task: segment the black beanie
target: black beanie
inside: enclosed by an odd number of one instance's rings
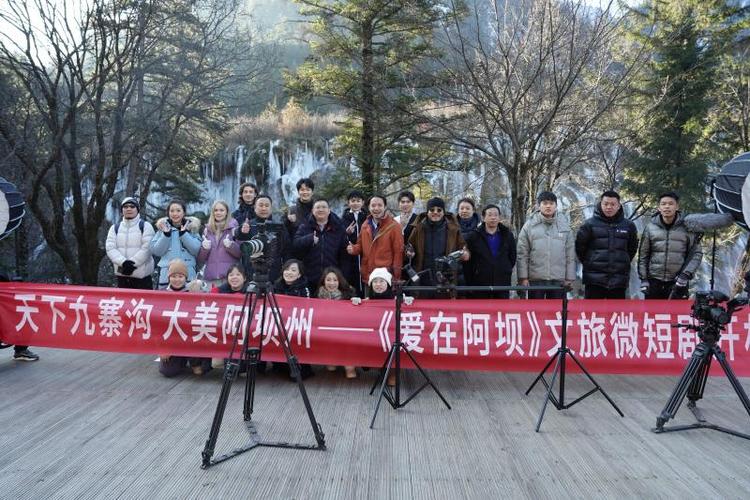
[[[445,204],[444,200],[438,197],[434,197],[429,200],[428,201],[426,206],[428,211],[432,208],[434,207],[438,207],[444,210],[445,210]]]

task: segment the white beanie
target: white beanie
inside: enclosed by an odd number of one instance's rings
[[[368,281],[368,285],[372,285],[372,282],[377,278],[381,278],[385,280],[390,287],[392,284],[392,274],[384,267],[380,267],[374,269],[370,274]]]

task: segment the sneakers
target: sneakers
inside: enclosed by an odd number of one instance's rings
[[[14,360],[23,361],[39,361],[39,356],[34,353],[27,348],[21,351],[14,352],[13,358]]]

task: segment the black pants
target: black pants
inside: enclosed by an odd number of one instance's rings
[[[626,299],[626,288],[607,288],[595,285],[589,285],[585,285],[584,298],[589,299]]]
[[[565,291],[561,289],[559,290],[529,290],[527,296],[530,299],[562,299]],[[543,280],[539,281],[529,281],[529,286],[561,286],[560,282],[548,280]]]
[[[666,299],[673,298],[678,299],[687,297],[687,288],[674,288],[675,283],[674,281],[664,281],[653,279],[648,280],[649,285],[648,294],[644,297],[647,299]],[[674,295],[672,295],[673,288],[674,290]]]
[[[127,276],[116,276],[117,280],[117,284],[118,288],[136,289],[153,290],[153,281],[150,275],[143,278],[135,278]]]

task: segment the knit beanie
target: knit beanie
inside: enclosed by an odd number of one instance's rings
[[[127,197],[122,200],[122,201],[120,205],[121,210],[122,208],[125,204],[131,204],[135,205],[136,209],[140,211],[140,206],[137,200],[133,197]]]
[[[174,274],[181,274],[188,278],[188,272],[187,267],[184,261],[180,259],[174,259],[170,261],[168,269],[168,277],[170,277]]]
[[[392,275],[387,269],[383,267],[379,267],[374,269],[370,274],[368,281],[368,285],[372,285],[373,281],[377,278],[381,278],[385,280],[390,287],[392,283]]]
[[[429,200],[428,201],[426,206],[428,211],[432,208],[434,207],[438,207],[444,210],[445,210],[445,203],[443,199],[438,197],[434,197]]]

